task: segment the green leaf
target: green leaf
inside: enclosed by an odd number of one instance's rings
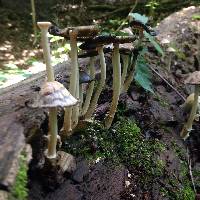
[[[144,15],[142,15],[138,13],[129,13],[130,21],[135,20],[140,22],[144,24],[146,24],[148,21],[148,17],[147,17]]]
[[[149,38],[149,40],[158,52],[163,56],[164,56],[164,53],[162,49],[159,44],[155,41],[154,37],[150,35],[150,34],[145,31],[144,30],[144,35],[148,40]]]
[[[146,62],[146,61],[142,55],[139,55],[136,61],[135,71],[135,75],[134,77],[137,83],[146,90],[151,92],[154,93],[153,88],[152,90],[151,74],[151,73]]]

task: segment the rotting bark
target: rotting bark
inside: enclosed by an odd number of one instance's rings
[[[47,110],[43,109],[33,109],[26,106],[26,103],[31,101],[36,95],[41,84],[45,79],[45,72],[41,72],[17,84],[4,89],[0,93],[0,139],[1,137],[0,144],[0,189],[8,191],[14,183],[18,168],[19,156],[25,146],[26,140],[30,140],[31,137],[40,129],[42,124],[45,120],[47,115]],[[70,66],[70,62],[65,62],[67,63],[59,64],[54,67],[55,71],[55,74],[60,75],[64,72],[69,71]]]

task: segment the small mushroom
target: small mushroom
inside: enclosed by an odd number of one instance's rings
[[[111,125],[114,118],[115,113],[117,108],[119,98],[121,91],[121,67],[120,58],[119,47],[119,43],[114,43],[114,49],[112,57],[113,71],[113,96],[110,109],[108,114],[104,121],[105,125],[105,126],[107,129],[110,128]]]
[[[134,76],[129,73],[128,77],[127,76],[127,73],[129,65],[130,57],[133,51],[134,51],[134,47],[132,43],[123,43],[125,44],[120,44],[119,49],[123,63],[121,82],[121,92],[127,91],[124,88],[126,87],[125,82],[127,85],[127,81],[125,80],[129,79],[130,79],[129,76],[133,76],[132,77]],[[127,78],[127,79],[125,78],[127,77]]]
[[[60,83],[56,81],[51,81],[53,82],[46,82],[43,84],[35,102],[31,105],[31,107],[36,108],[49,108],[49,125],[48,142],[48,146],[47,153],[46,154],[47,158],[51,159],[56,158],[56,150],[58,134],[57,121],[57,108],[60,107],[70,107],[75,105],[78,104],[78,100],[74,98],[64,86]]]
[[[168,47],[166,51],[169,52],[169,56],[167,60],[167,65],[166,63],[168,71],[170,71],[171,67],[172,59],[172,57],[176,51],[174,48],[170,47]]]
[[[79,70],[79,97],[80,101],[79,106],[79,110],[81,113],[83,101],[83,91],[82,87],[83,89],[83,84],[87,83],[88,84],[94,81],[94,78],[91,78],[85,71],[81,70]]]
[[[187,79],[185,80],[185,84],[187,84],[194,85],[195,87],[194,95],[194,99],[191,111],[189,117],[182,130],[181,131],[180,135],[184,140],[188,138],[189,136],[190,131],[191,133],[193,122],[194,121],[197,111],[198,105],[198,101],[200,90],[200,71],[196,71],[196,72],[191,73]]]
[[[88,121],[90,121],[91,118],[96,108],[99,97],[102,91],[105,84],[106,76],[106,64],[104,54],[104,49],[103,45],[111,44],[110,43],[110,41],[114,38],[111,36],[98,36],[94,38],[89,42],[89,40],[82,44],[82,48],[84,46],[85,48],[83,49],[87,49],[88,44],[94,44],[94,47],[95,45],[98,52],[100,59],[101,73],[101,77],[97,87],[96,91],[93,95],[90,105],[90,106],[84,116],[84,119]]]
[[[95,81],[91,81],[89,84],[89,86],[86,92],[86,96],[85,99],[81,112],[81,116],[85,115],[89,107],[93,92],[95,83]],[[89,72],[91,80],[94,80],[95,78],[95,57],[90,57],[89,66]]]

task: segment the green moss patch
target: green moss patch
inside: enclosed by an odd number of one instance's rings
[[[26,154],[23,152],[22,152],[19,159],[19,169],[17,174],[15,183],[12,188],[10,193],[9,200],[26,200],[28,196],[28,192],[27,183],[28,182],[27,173],[28,168],[26,158]]]

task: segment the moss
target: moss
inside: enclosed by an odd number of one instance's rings
[[[183,149],[183,148],[179,146],[176,142],[172,142],[171,145],[171,146],[173,150],[177,156],[180,162],[179,173],[178,177],[172,172],[168,172],[168,177],[166,180],[167,183],[169,187],[161,190],[164,196],[168,197],[171,200],[177,200],[181,199],[186,200],[195,200],[195,194],[193,190],[191,180],[190,182],[189,170],[186,158],[185,157],[186,153]]]
[[[12,188],[10,193],[9,200],[26,200],[28,196],[27,182],[28,180],[27,175],[28,165],[27,167],[26,154],[23,152],[22,152],[19,159],[19,170],[16,177],[15,183]]]
[[[109,130],[104,129],[102,125],[96,122],[80,133],[74,135],[67,141],[65,146],[65,150],[77,156],[83,156],[87,159],[94,160],[98,158],[105,159],[111,161],[116,164],[122,163],[132,170],[141,173],[145,174],[145,176],[141,176],[140,182],[142,187],[147,187],[151,188],[151,184],[149,184],[154,178],[162,175],[166,163],[159,158],[159,153],[165,149],[165,145],[156,139],[146,139],[142,136],[140,128],[138,127],[136,123],[130,120],[121,118],[121,120],[119,121]]]

